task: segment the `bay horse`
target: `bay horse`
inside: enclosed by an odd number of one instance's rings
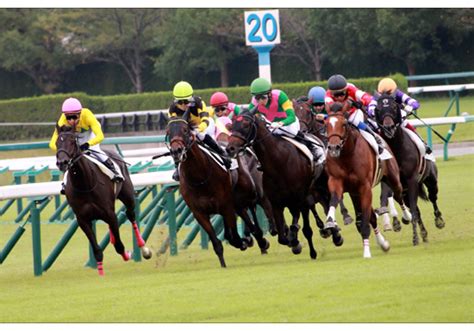
[[[372,206],[372,187],[378,182],[379,177],[393,190],[395,199],[403,209],[407,208],[403,205],[402,192],[402,186],[400,181],[398,164],[393,157],[380,162],[380,169],[377,173],[378,154],[362,136],[358,129],[351,125],[348,121],[349,114],[346,110],[351,106],[347,103],[343,104],[335,102],[331,108],[332,112],[328,116],[325,122],[327,130],[328,142],[328,153],[326,161],[326,167],[329,177],[328,185],[331,193],[330,209],[328,214],[327,225],[331,223],[334,217],[334,211],[344,192],[348,192],[351,197],[356,213],[356,225],[363,239],[363,258],[371,258],[369,242],[370,229],[369,222],[374,230],[377,242],[383,251],[389,251],[390,245],[378,229],[376,216]]]
[[[236,223],[236,213],[232,191],[231,175],[201,149],[193,132],[193,128],[189,122],[190,113],[186,111],[182,117],[174,117],[169,120],[166,134],[169,139],[169,149],[174,162],[179,164],[179,191],[197,221],[209,236],[215,253],[218,257],[221,267],[226,268],[223,252],[223,246],[210,222],[210,216],[214,214],[222,215],[224,222],[224,237],[231,245],[242,250],[247,249],[247,244],[238,234]]]
[[[327,148],[327,141],[326,128],[324,124],[324,119],[317,119],[316,114],[312,111],[310,101],[306,96],[301,96],[298,98],[292,100],[295,113],[299,120],[300,121],[301,131],[313,134],[321,140],[324,144],[325,148]],[[343,202],[341,199],[340,204],[340,209],[345,225],[351,224],[353,220]],[[324,224],[317,213],[315,206],[311,206],[311,210],[321,231],[324,227]],[[326,204],[322,206],[327,214],[329,206]],[[320,233],[325,237],[324,231]]]
[[[378,100],[376,110],[376,119],[377,123],[381,129],[381,133],[391,148],[400,168],[400,176],[404,192],[404,200],[409,207],[412,215],[413,237],[413,245],[418,245],[419,241],[416,228],[417,224],[420,226],[420,232],[424,242],[428,241],[428,234],[422,220],[420,211],[417,204],[418,196],[427,202],[428,198],[423,186],[428,189],[429,199],[433,205],[435,220],[435,225],[440,229],[444,227],[445,223],[437,204],[438,184],[438,172],[435,162],[422,156],[416,145],[410,137],[406,129],[401,127],[402,119],[401,110],[400,106],[393,97],[387,94],[382,94]]]
[[[314,172],[308,159],[291,143],[280,137],[273,135],[267,128],[268,122],[261,116],[244,109],[239,115],[233,117],[231,135],[226,149],[229,155],[234,156],[248,147],[252,146],[261,164],[263,172],[263,188],[271,204],[278,234],[278,243],[291,246],[293,253],[298,255],[301,251],[301,246],[296,235],[299,229],[298,220],[301,212],[303,218],[303,232],[308,242],[311,258],[316,259],[317,253],[312,242],[312,230],[309,223],[309,205],[308,200],[316,186],[315,182],[322,171],[322,165]],[[283,212],[285,207],[289,209],[293,219],[291,225],[287,231]],[[342,246],[343,240],[339,233],[335,232],[333,238],[338,244]]]
[[[97,264],[98,272],[100,276],[104,275],[102,250],[98,244],[92,225],[93,220],[101,219],[108,224],[110,233],[110,241],[114,246],[117,253],[121,255],[124,261],[128,261],[131,256],[130,252],[126,251],[120,237],[118,220],[115,211],[115,202],[117,198],[126,206],[126,215],[132,224],[132,228],[143,257],[148,260],[151,256],[151,250],[147,248],[138,228],[135,215],[135,192],[125,162],[116,154],[108,151],[104,152],[116,161],[124,177],[124,182],[114,184],[107,175],[100,170],[97,165],[85,157],[83,152],[81,152],[75,131],[75,127],[55,125],[58,135],[56,143],[57,150],[56,155],[58,168],[63,172],[67,171],[65,190],[66,199],[74,212],[78,223],[90,242]]]
[[[262,172],[258,170],[258,160],[251,148],[247,148],[237,156],[238,167],[236,175],[238,179],[234,189],[234,198],[236,205],[240,204],[241,208],[236,208],[237,210],[241,209],[244,215],[248,215],[245,211],[247,208],[252,214],[253,222],[249,219],[245,219],[241,217],[245,223],[244,232],[245,238],[249,243],[250,247],[252,243],[252,237],[249,235],[255,231],[261,231],[256,214],[256,204],[260,205],[266,215],[269,227],[269,233],[274,237],[277,233],[270,202],[264,192],[262,180]],[[230,131],[225,132],[218,130],[216,133],[216,140],[224,149],[227,147]],[[223,116],[216,118],[216,128],[218,122],[224,126],[228,126],[228,130],[231,130],[232,121],[229,117]],[[249,175],[252,182],[253,190],[250,192],[248,181]],[[256,194],[256,201],[253,197],[252,193]],[[261,247],[262,253],[265,252]],[[240,216],[239,211],[236,213]]]

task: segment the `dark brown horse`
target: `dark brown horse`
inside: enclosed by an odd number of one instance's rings
[[[428,201],[428,197],[424,191],[423,184],[427,187],[429,194],[429,198],[433,206],[436,226],[441,229],[445,224],[437,204],[438,184],[437,176],[438,176],[436,164],[431,160],[422,158],[418,149],[406,130],[401,127],[402,122],[400,105],[389,95],[384,94],[379,97],[376,109],[376,120],[381,129],[381,133],[391,148],[399,164],[401,181],[404,189],[404,200],[409,207],[412,215],[413,235],[413,245],[417,245],[419,241],[416,228],[417,224],[420,226],[420,231],[423,241],[427,243],[427,232],[421,218],[421,214],[417,203],[418,197]]]
[[[171,118],[167,127],[167,134],[170,142],[169,149],[175,163],[179,163],[180,181],[180,193],[196,219],[201,226],[207,233],[222,267],[226,267],[223,252],[223,245],[218,239],[210,221],[210,216],[214,214],[221,214],[224,220],[224,237],[233,246],[242,250],[247,249],[247,244],[238,234],[236,223],[236,212],[232,190],[232,183],[230,174],[217,163],[205,152],[199,146],[196,138],[189,123],[189,114],[187,111],[182,118]]]
[[[126,165],[117,155],[110,152],[105,152],[117,162],[124,177],[124,181],[116,184],[112,183],[109,177],[102,172],[96,164],[86,158],[79,147],[74,127],[62,126],[56,126],[58,137],[56,144],[57,150],[56,156],[58,168],[63,172],[67,170],[65,193],[68,202],[75,214],[79,225],[86,235],[92,247],[97,264],[99,275],[104,275],[103,266],[103,253],[96,239],[92,224],[94,220],[100,219],[108,224],[110,232],[110,242],[114,245],[116,252],[122,256],[125,261],[130,260],[130,252],[126,252],[120,237],[118,220],[115,211],[115,202],[117,197],[126,207],[126,214],[132,225],[135,236],[144,258],[149,259],[151,254],[140,234],[135,217],[135,206],[134,189]]]
[[[377,227],[376,216],[372,207],[372,187],[377,183],[379,178],[388,184],[394,193],[395,200],[404,208],[402,197],[402,186],[400,182],[398,165],[394,157],[381,161],[378,169],[379,160],[377,154],[363,137],[361,133],[347,121],[349,116],[347,111],[348,103],[344,107],[336,102],[332,109],[338,111],[329,115],[326,121],[328,140],[328,153],[325,166],[329,176],[329,187],[331,194],[331,205],[328,215],[327,227],[331,225],[335,209],[344,192],[349,192],[356,212],[356,225],[363,239],[364,258],[370,258],[371,254],[369,244],[370,224],[373,228],[376,235],[377,242],[384,251],[388,251],[390,246]]]
[[[311,106],[307,97],[302,96],[297,99],[292,100],[295,113],[299,120],[300,121],[301,131],[313,134],[321,140],[327,149],[327,141],[326,128],[324,122],[324,115],[319,120],[316,114],[312,111]],[[353,218],[349,215],[348,211],[341,199],[340,204],[340,208],[343,219],[345,225],[351,224],[353,222]],[[320,218],[316,211],[315,206],[311,206],[311,210],[316,220],[319,227],[324,226],[324,224]],[[329,205],[323,205],[326,214],[328,211]],[[325,232],[320,232],[324,236]]]
[[[312,242],[312,230],[309,223],[309,205],[308,200],[312,195],[312,191],[316,187],[315,182],[321,172],[322,166],[314,172],[309,161],[294,145],[278,136],[274,136],[267,128],[267,123],[263,118],[248,111],[244,111],[233,118],[232,133],[226,150],[231,155],[236,155],[247,147],[252,146],[261,164],[263,172],[263,188],[272,206],[273,214],[278,233],[278,240],[280,244],[292,246],[292,252],[298,255],[301,251],[301,245],[296,237],[299,229],[298,220],[301,212],[303,218],[303,232],[308,242],[311,258],[316,259],[317,253]],[[289,209],[293,219],[288,232],[283,213],[285,206]],[[343,241],[338,233],[337,241],[340,246]]]

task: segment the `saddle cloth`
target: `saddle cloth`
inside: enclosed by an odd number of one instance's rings
[[[112,180],[115,176],[113,172],[109,169],[100,161],[89,155],[85,154],[84,153],[84,157],[85,157],[89,160],[97,165],[101,171],[105,174]],[[115,161],[111,158],[109,158],[112,162],[113,163],[116,170],[117,170],[118,176],[124,179],[123,175],[120,168]]]
[[[405,131],[416,146],[420,154],[420,157],[423,157],[434,162],[436,162],[435,158],[433,154],[434,153],[428,154],[426,154],[426,151],[424,143],[418,135],[409,129],[405,128],[407,127],[403,127],[401,128]]]
[[[369,144],[371,146],[375,153],[380,159],[381,160],[385,160],[389,159],[393,157],[391,153],[385,148],[384,148],[383,153],[379,156],[378,149],[378,145],[374,137],[369,133],[363,130],[359,130],[359,131],[364,138]],[[382,139],[384,147],[386,147],[386,142]]]
[[[211,159],[217,163],[223,170],[227,172],[227,170],[225,166],[221,156],[218,154],[214,152],[199,144],[198,143],[199,148],[211,157]],[[236,159],[232,158],[231,161],[231,165],[230,170],[233,170],[238,168],[238,164]]]

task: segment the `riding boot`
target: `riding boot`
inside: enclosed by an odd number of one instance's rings
[[[203,140],[204,143],[215,152],[221,156],[225,166],[229,170],[231,166],[231,161],[228,156],[225,150],[220,147],[214,139],[210,136],[206,134]]]
[[[409,129],[417,135],[423,143],[425,147],[425,150],[426,154],[430,154],[432,153],[432,149],[431,148],[423,139],[413,127],[413,130],[407,126],[408,130]]]
[[[323,163],[322,155],[319,151],[316,145],[311,142],[312,141],[307,140],[303,133],[299,130],[295,137],[296,140],[306,145],[311,152],[314,158],[314,161],[316,164]]]
[[[110,159],[107,159],[103,164],[110,170],[113,172],[114,176],[115,177],[111,180],[114,182],[121,182],[123,181],[123,177],[122,179],[119,174],[115,168],[114,165]]]
[[[366,131],[372,135],[375,139],[378,145],[378,152],[380,156],[383,153],[384,147],[382,140],[369,126],[366,126]]]
[[[63,181],[61,184],[61,187],[60,194],[65,195],[65,185]]]

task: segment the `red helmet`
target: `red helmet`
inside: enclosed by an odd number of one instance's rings
[[[218,106],[227,104],[229,101],[227,95],[222,92],[216,92],[211,96],[210,101],[211,106],[215,107]]]

